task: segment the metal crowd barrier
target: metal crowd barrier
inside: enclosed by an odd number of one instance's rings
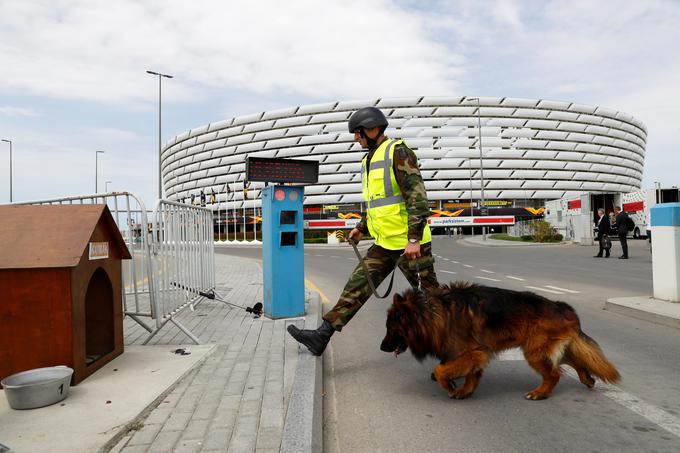
[[[205,299],[205,294],[215,292],[215,271],[213,225],[213,217],[210,209],[164,200],[159,200],[153,214],[153,252],[156,257],[153,274],[156,279],[154,286],[155,298],[158,304],[157,331],[150,336],[147,341],[168,322],[172,322],[196,343],[201,342],[193,333],[173,317],[188,306],[192,308]]]
[[[205,297],[200,294],[214,292],[215,284],[214,247],[212,231],[212,214],[209,209],[162,200],[158,202],[153,214],[153,223],[149,222],[146,207],[138,197],[128,192],[112,192],[101,194],[85,195],[25,202],[16,204],[107,204],[133,258],[123,262],[122,283],[124,313],[148,331],[150,335],[144,340],[145,345],[169,322],[173,323],[198,345],[201,341],[178,321],[173,318],[185,308],[197,305]],[[150,318],[154,322],[149,324],[141,318]]]

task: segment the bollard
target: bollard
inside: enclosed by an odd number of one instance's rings
[[[680,203],[666,203],[655,206],[650,210],[651,222],[654,243],[652,251],[653,277],[653,286],[654,298],[674,302],[680,302]]]

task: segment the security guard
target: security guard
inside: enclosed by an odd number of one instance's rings
[[[375,240],[363,260],[375,288],[398,266],[413,287],[421,285],[424,290],[439,286],[436,277],[431,247],[431,233],[427,222],[429,208],[425,187],[419,169],[416,154],[401,140],[388,139],[383,133],[389,122],[378,108],[366,107],[357,111],[350,117],[348,127],[362,147],[368,151],[362,162],[362,179],[363,195],[367,205],[367,210],[359,224],[350,233],[349,237],[357,241],[361,240],[364,234],[370,233]],[[336,305],[323,318],[323,323],[317,330],[301,330],[291,324],[287,331],[315,355],[321,355],[334,332],[342,329],[358,311],[372,294],[363,266],[359,263],[352,273]],[[398,260],[403,255],[408,259]]]

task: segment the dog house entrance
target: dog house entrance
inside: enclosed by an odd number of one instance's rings
[[[100,358],[114,350],[113,287],[107,274],[102,268],[98,268],[93,275],[89,283],[85,300],[85,363],[89,366]]]

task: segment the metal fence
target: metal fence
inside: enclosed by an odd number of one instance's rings
[[[157,205],[150,224],[146,208],[138,197],[128,192],[112,192],[101,194],[85,195],[33,201],[17,204],[106,204],[110,211],[132,256],[132,260],[124,260],[122,268],[122,294],[124,313],[149,332],[144,345],[170,321],[197,344],[201,341],[178,321],[173,318],[185,308],[194,306],[202,300],[202,293],[213,292],[215,287],[214,248],[212,228],[212,212],[208,209],[162,200]],[[150,318],[152,323],[145,322],[144,318]]]
[[[531,219],[529,220],[522,220],[516,221],[514,225],[507,228],[507,230],[509,235],[518,237],[525,236],[533,234],[533,225],[538,221],[535,219]]]
[[[158,302],[158,312],[162,315],[156,318],[158,331],[166,322],[172,322],[196,343],[201,341],[173,317],[186,307],[193,307],[205,298],[204,294],[213,292],[215,288],[215,277],[213,223],[212,210],[164,200],[159,200],[153,214],[153,252],[156,257],[153,274],[156,279],[154,286],[155,295],[154,299]],[[147,341],[156,333],[154,331]]]

